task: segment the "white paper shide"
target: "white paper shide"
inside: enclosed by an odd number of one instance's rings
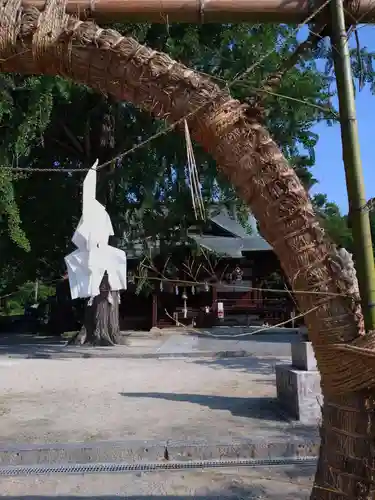
[[[114,234],[110,218],[104,206],[97,201],[96,196],[97,170],[98,159],[87,174],[83,184],[83,205],[81,219],[73,236],[72,241],[78,249],[65,257],[72,299],[94,297],[100,294],[99,288],[104,275],[107,270],[110,287],[112,291],[118,291],[126,288],[127,269],[125,252],[107,244],[110,236]]]

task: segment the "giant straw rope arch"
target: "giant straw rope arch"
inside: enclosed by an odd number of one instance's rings
[[[173,124],[187,117],[193,137],[214,157],[219,168],[225,173],[258,220],[262,234],[273,247],[295,291],[306,290],[318,293],[296,294],[301,311],[312,311],[306,316],[310,337],[320,355],[320,345],[336,344],[362,336],[364,332],[362,316],[358,306],[356,286],[351,286],[346,272],[332,245],[328,242],[315,216],[309,199],[298,178],[264,128],[252,117],[250,108],[236,100],[209,79],[173,60],[169,56],[141,45],[132,38],[122,36],[113,30],[102,29],[92,22],[84,22],[65,14],[64,0],[49,0],[43,13],[33,7],[22,11],[21,0],[4,1],[0,6],[0,71],[5,72],[57,75],[66,77],[121,100],[129,101],[158,118],[164,119]],[[335,370],[326,375],[325,367],[319,365],[325,382],[331,386],[333,376],[338,381],[343,375]],[[341,391],[346,392],[348,379]],[[368,386],[368,380],[364,379],[363,386]]]
[[[328,242],[315,216],[309,199],[297,176],[267,132],[252,116],[249,107],[231,98],[229,93],[221,89],[212,81],[168,57],[112,30],[105,30],[90,22],[83,22],[65,14],[64,0],[48,0],[44,12],[32,8],[22,11],[21,0],[0,0],[0,70],[4,72],[61,75],[119,99],[129,101],[158,118],[174,123],[187,117],[192,136],[214,157],[219,168],[225,173],[258,220],[262,234],[273,247],[294,290],[317,292],[296,295],[301,311],[305,313],[310,337],[315,349],[325,397],[325,418],[343,420],[346,409],[356,405],[354,394],[375,386],[375,366],[372,348],[375,343],[372,335],[365,335],[362,316],[358,302],[358,288],[339,257],[333,245]],[[338,409],[338,413],[332,414],[334,404]]]

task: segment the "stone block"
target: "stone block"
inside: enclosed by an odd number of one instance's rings
[[[315,356],[313,348],[311,342],[296,342],[291,344],[292,364],[293,367],[299,370],[312,371],[317,371],[317,365]]]
[[[316,425],[320,421],[321,415],[322,396],[320,386],[320,375],[318,371],[312,371],[298,370],[290,365],[276,365],[276,378],[277,396],[279,405],[291,419],[297,420],[303,424],[311,424]]]

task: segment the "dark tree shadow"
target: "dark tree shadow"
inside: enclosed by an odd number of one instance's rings
[[[167,401],[180,402],[187,402],[204,406],[213,410],[225,410],[230,411],[232,415],[237,416],[253,418],[264,420],[275,420],[281,422],[286,421],[282,414],[279,410],[275,398],[259,397],[237,397],[210,395],[175,393],[143,392],[134,392],[130,393],[120,393],[123,397],[132,398],[139,398],[162,399]]]
[[[220,335],[218,339],[215,332],[215,337],[200,335],[199,345],[192,352],[188,347],[187,357],[199,357],[201,352],[217,353],[218,358],[234,358],[233,351],[237,352],[237,358],[241,360],[244,356],[248,359],[264,358],[264,361],[260,360],[257,367],[262,363],[272,365],[290,356],[290,343],[298,340],[298,335],[284,334],[268,334],[238,338],[234,335]],[[36,334],[16,332],[10,333],[0,333],[0,355],[11,357],[17,356],[27,358],[53,358],[57,359],[69,357],[92,357],[95,352],[95,357],[121,357],[126,357],[131,354],[131,350],[124,356],[124,352],[116,353],[114,349],[103,347],[96,347],[94,351],[90,346],[81,346],[67,345],[66,340],[59,337],[47,336],[43,337]],[[126,335],[121,334],[121,345],[131,346]],[[181,354],[178,349],[176,353],[167,353],[171,356]],[[239,369],[240,363],[232,367]],[[252,366],[256,369],[255,360]],[[154,352],[150,357],[156,357]],[[250,363],[245,360],[244,364]],[[244,365],[243,370],[248,368]],[[275,356],[279,355],[279,359]]]
[[[18,332],[5,333],[1,332],[0,335],[0,347],[7,347],[27,345],[34,345],[41,346],[50,344],[53,345],[58,345],[63,344],[67,341],[58,336],[45,336],[32,333]]]
[[[15,332],[11,333],[0,333],[0,356],[43,359],[63,359],[67,358],[96,357],[99,355],[116,357],[112,347],[95,347],[95,351],[91,346],[87,345],[79,346],[67,345],[67,341],[60,337],[45,336],[28,333],[20,333]],[[122,335],[122,342],[121,347],[127,344],[126,336]]]
[[[202,359],[194,361],[197,364],[207,366],[214,369],[232,369],[244,372],[250,372],[254,374],[267,375],[275,375],[275,365],[285,363],[285,359],[283,358],[268,356],[247,356],[245,357],[219,358],[217,359]],[[266,382],[270,384],[270,381]]]
[[[122,397],[133,398],[142,398],[159,399],[176,402],[187,402],[204,406],[213,410],[225,410],[230,412],[234,416],[245,417],[259,420],[257,427],[257,436],[268,435],[271,429],[273,434],[282,436],[286,439],[291,438],[295,438],[304,440],[307,446],[311,443],[317,443],[319,439],[318,426],[314,425],[306,425],[294,421],[290,421],[278,403],[277,398],[261,397],[237,397],[210,395],[175,393],[143,392],[132,392],[130,393],[120,393]]]

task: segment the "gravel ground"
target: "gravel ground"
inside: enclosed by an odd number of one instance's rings
[[[239,358],[215,360],[201,359],[68,359],[60,360],[26,359],[14,360],[0,359],[0,444],[73,442],[108,440],[206,440],[210,442],[242,438],[287,439],[292,435],[293,428],[275,413],[272,403],[276,394],[274,364],[287,361],[282,352],[277,355],[258,355],[252,358]],[[0,496],[8,500],[114,500],[118,498],[133,500],[159,499],[180,500],[198,499],[308,500],[314,471],[312,467],[290,466],[285,468],[197,470],[115,474],[56,475],[13,478],[0,476]]]
[[[201,439],[262,437],[263,433],[267,436],[271,428],[274,435],[284,437],[285,422],[275,420],[275,415],[270,411],[269,398],[276,396],[274,364],[283,360],[276,357],[258,357],[221,360],[188,359],[148,360],[122,359],[0,360],[0,444],[22,442],[74,442],[90,440],[163,439]]]
[[[183,472],[179,471],[169,472],[126,474],[108,474],[77,476],[54,476],[33,478],[7,479],[0,480],[0,497],[4,497],[10,500],[81,500],[85,499],[98,500],[113,500],[119,498],[131,500],[137,499],[141,500],[162,498],[172,500],[186,500],[194,498],[200,500],[217,498],[222,500],[228,498],[256,500],[308,500],[314,472],[311,467],[289,467],[282,469],[227,469],[218,471],[208,470]]]

